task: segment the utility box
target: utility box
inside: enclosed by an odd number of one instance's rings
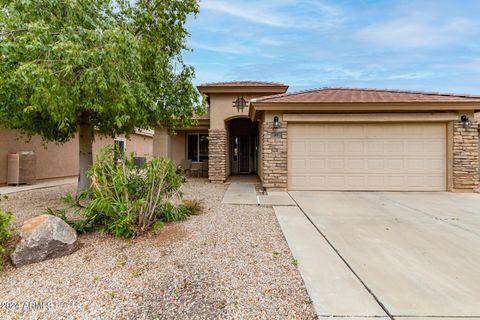
[[[36,157],[33,151],[26,151],[22,152],[12,152],[7,155],[7,184],[11,185],[28,184],[34,184],[36,181]]]

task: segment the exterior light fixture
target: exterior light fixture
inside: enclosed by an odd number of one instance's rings
[[[278,116],[274,116],[273,121],[273,127],[276,129],[280,128],[281,124],[279,120],[279,117]]]
[[[236,110],[239,112],[243,112],[244,108],[248,107],[247,106],[247,101],[242,97],[244,96],[238,96],[236,100],[234,101],[233,102],[233,107],[238,109]]]
[[[472,123],[470,119],[466,115],[462,115],[460,120],[461,120],[462,123],[464,128],[468,129],[468,128],[472,127]]]

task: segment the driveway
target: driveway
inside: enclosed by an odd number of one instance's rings
[[[290,192],[298,207],[275,207],[277,217],[295,257],[299,262],[299,267],[319,316],[366,317],[409,317],[419,319],[435,317],[453,318],[458,317],[480,318],[480,194],[439,193],[332,192]]]

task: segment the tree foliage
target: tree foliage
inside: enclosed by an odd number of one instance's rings
[[[195,71],[182,60],[182,51],[186,49],[186,39],[188,35],[185,25],[187,18],[199,12],[197,0],[116,0],[0,0],[0,125],[14,129],[19,129],[28,136],[39,134],[47,141],[65,142],[72,138],[78,130],[80,119],[87,119],[90,126],[103,135],[131,134],[137,129],[147,129],[159,125],[172,130],[180,126],[192,126],[192,116],[203,112],[198,93],[191,82]]]

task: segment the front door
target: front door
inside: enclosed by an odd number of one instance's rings
[[[255,136],[241,135],[237,136],[233,136],[231,139],[231,174],[250,174],[255,172],[256,168],[255,169],[256,140]]]

